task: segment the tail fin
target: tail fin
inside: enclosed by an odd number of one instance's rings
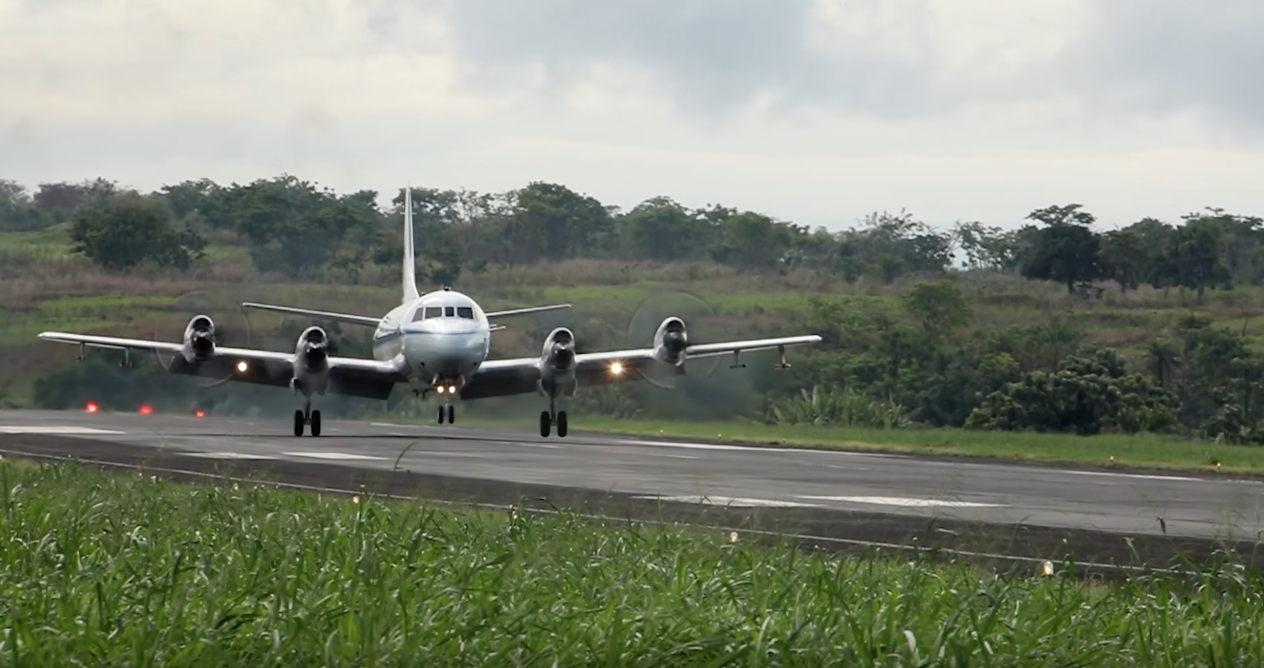
[[[415,272],[414,241],[411,195],[411,185],[405,191],[404,236],[404,253],[402,273],[403,291],[403,298],[401,303],[408,303],[419,298],[419,294],[416,284]]]

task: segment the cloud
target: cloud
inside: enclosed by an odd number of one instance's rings
[[[606,66],[617,72],[641,72],[682,109],[711,116],[729,116],[761,100],[788,101],[791,106],[825,103],[864,113],[908,115],[923,113],[937,104],[932,50],[923,45],[924,23],[915,8],[926,4],[924,0],[898,0],[881,11],[860,0],[860,20],[886,30],[885,40],[861,31],[846,35],[822,28],[832,20],[822,3],[793,0],[772,3],[765,0],[544,0],[537,2],[500,2],[496,0],[461,0],[450,5],[444,16],[450,23],[453,54],[470,65],[471,83],[481,88],[530,85],[540,95],[558,96],[571,86],[593,78],[595,67]]]
[[[1098,111],[1125,111],[1133,115],[1155,116],[1197,111],[1218,123],[1231,122],[1238,130],[1250,129],[1254,135],[1264,128],[1264,87],[1259,84],[1260,71],[1264,71],[1264,42],[1258,35],[1264,23],[1264,4],[1256,0],[1219,0],[1211,4],[1176,0],[1111,0],[1097,3],[1091,20],[1066,57],[1065,75],[1071,87]]]
[[[984,104],[1028,103],[1055,93],[1031,78],[1033,70],[1050,68],[1083,24],[1084,4],[1081,0],[1036,0],[1020,3],[998,3],[991,0],[716,0],[549,0],[509,3],[496,0],[462,0],[449,5],[443,15],[449,26],[452,52],[469,67],[470,83],[482,90],[529,85],[540,95],[559,97],[568,87],[592,78],[594,65],[617,66],[642,73],[683,111],[711,119],[726,119],[754,107],[807,119],[840,113],[902,121],[944,116]]]
[[[1227,0],[1207,9],[1160,0],[551,0],[230,0],[202,5],[151,0],[0,0],[0,176],[30,182],[103,176],[145,189],[186,178],[247,181],[287,171],[341,190],[394,189],[404,182],[500,191],[538,179],[560,182],[622,207],[662,193],[691,204],[722,202],[810,224],[846,225],[872,210],[906,208],[938,225],[963,217],[1012,224],[1035,207],[1080,200],[1105,221],[1178,214],[1215,203],[1239,210],[1264,207],[1251,176],[1260,159],[1259,87],[1251,80],[1262,52],[1247,32],[1264,18],[1252,3]]]

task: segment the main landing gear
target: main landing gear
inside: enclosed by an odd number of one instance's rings
[[[320,436],[321,430],[321,415],[319,410],[311,411],[310,401],[305,404],[304,410],[296,410],[294,414],[294,436],[303,436],[305,426],[310,425],[311,435],[316,437]]]
[[[558,437],[566,437],[568,429],[567,416],[566,411],[556,411],[554,402],[551,398],[550,405],[550,409],[546,411],[542,411],[540,415],[540,432],[542,437],[548,437],[552,426],[556,425]]]
[[[450,404],[438,406],[438,423],[443,424],[445,420],[445,412],[447,421],[450,424],[454,424],[455,420],[455,415],[454,406]]]

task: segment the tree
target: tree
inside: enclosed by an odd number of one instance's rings
[[[90,181],[84,181],[80,183],[61,182],[57,183],[41,183],[33,198],[36,206],[44,212],[77,210],[92,205],[101,205],[108,198],[121,192],[116,184],[101,178]]]
[[[76,214],[70,236],[76,244],[75,251],[84,254],[97,264],[108,270],[125,270],[149,261],[161,267],[172,267],[184,270],[190,266],[193,260],[201,257],[206,241],[192,231],[174,229],[170,210],[162,199],[129,194],[110,198],[103,206],[84,209]]]
[[[561,185],[539,182],[533,182],[526,187],[512,192],[512,215],[511,238],[517,247],[531,255],[533,260],[541,256],[556,260],[592,255],[613,241],[613,219],[611,211],[594,198],[579,194]]]
[[[712,250],[713,259],[722,263],[743,268],[758,269],[770,268],[776,265],[782,256],[792,245],[794,236],[802,231],[761,214],[747,211],[731,216],[720,226],[717,242]]]
[[[292,275],[314,270],[326,264],[349,233],[354,229],[377,225],[380,216],[371,204],[376,195],[370,191],[340,197],[327,189],[318,189],[314,184],[288,175],[269,180],[258,180],[245,187],[234,187],[226,199],[228,215],[234,229],[248,238],[254,245],[251,252],[256,266],[261,269],[281,269]]]
[[[1004,233],[1000,228],[984,226],[980,221],[965,223],[959,222],[953,227],[953,241],[966,254],[966,266],[970,269],[999,271],[1006,268],[1012,249],[1004,241]]]
[[[1140,283],[1145,280],[1151,261],[1144,240],[1134,232],[1125,229],[1107,233],[1102,237],[1098,254],[1103,278],[1116,281],[1120,286],[1121,294],[1129,289],[1136,289]]]
[[[192,212],[200,212],[209,219],[213,216],[210,209],[214,207],[213,199],[223,190],[218,185],[209,179],[205,178],[197,180],[187,180],[174,185],[164,185],[159,191],[168,201],[176,218],[183,218]]]
[[[939,281],[934,283],[919,283],[903,298],[904,306],[927,330],[944,333],[967,326],[973,318],[973,313],[961,290],[952,281]]]
[[[632,258],[662,261],[671,261],[701,257],[710,243],[710,224],[692,215],[683,207],[668,197],[656,197],[641,203],[619,219],[618,223],[622,239],[622,247]]]
[[[1024,278],[1056,281],[1066,285],[1068,293],[1073,292],[1076,283],[1089,282],[1102,276],[1098,255],[1100,246],[1100,238],[1088,228],[1078,224],[1057,223],[1039,230],[1036,242],[1022,268]]]
[[[1189,220],[1170,236],[1165,247],[1165,264],[1171,284],[1196,290],[1198,304],[1203,302],[1206,288],[1213,283],[1229,281],[1230,276],[1222,261],[1219,229],[1213,221],[1198,218]]]
[[[48,222],[48,217],[34,206],[33,201],[25,187],[15,181],[0,179],[0,231],[31,231],[40,229],[46,226]]]

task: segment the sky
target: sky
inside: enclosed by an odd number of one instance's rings
[[[906,211],[937,228],[966,220],[1013,228],[1032,210],[1053,204],[1080,203],[1110,229],[1150,216],[1171,220],[1207,206],[1264,216],[1264,39],[1264,3],[1257,0],[1021,0],[221,0],[211,3],[133,0],[0,0],[0,176],[26,184],[102,177],[147,191],[192,177],[242,183],[289,173],[344,192],[367,189],[390,192],[407,185],[500,192],[538,181],[557,182],[625,210],[650,197],[668,196],[688,206],[723,204],[814,227],[844,229],[872,211]]]

